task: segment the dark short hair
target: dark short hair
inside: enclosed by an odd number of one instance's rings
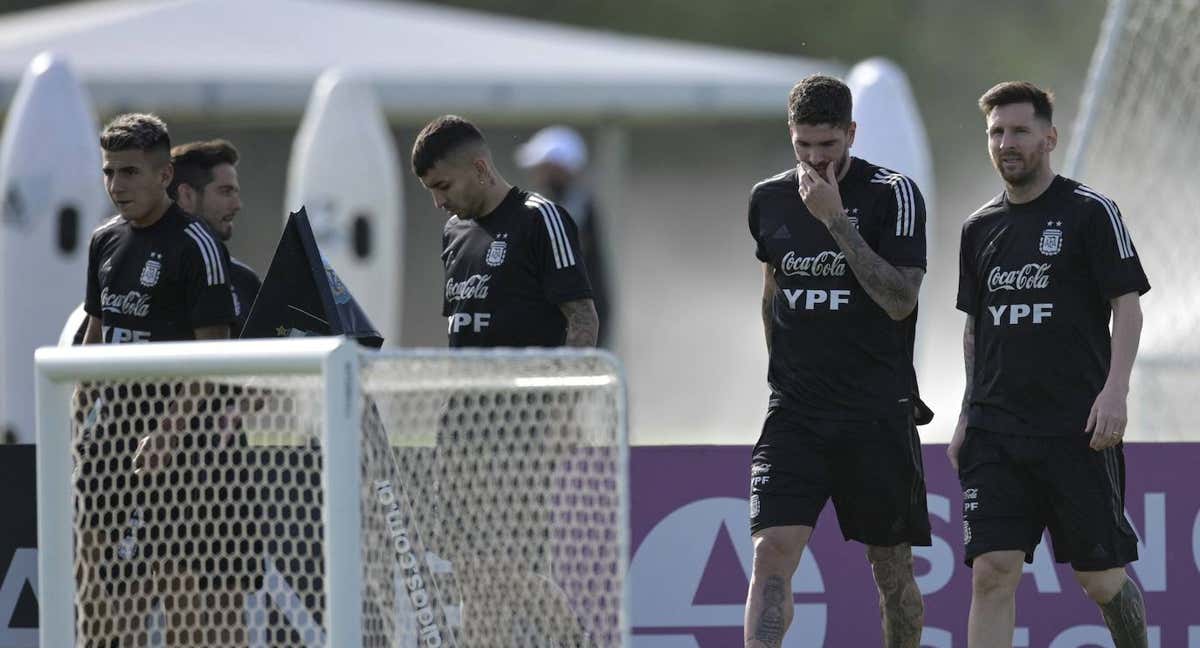
[[[467,145],[474,144],[486,144],[483,134],[474,124],[464,118],[454,115],[443,115],[428,123],[417,135],[412,152],[412,168],[417,177],[422,177],[440,161]]]
[[[238,150],[228,141],[223,139],[190,142],[171,148],[171,161],[174,167],[174,177],[168,189],[169,196],[173,199],[177,198],[179,185],[185,184],[200,192],[214,179],[213,169],[220,164],[237,165],[239,158]]]
[[[852,111],[853,103],[850,90],[841,80],[825,75],[810,75],[797,83],[789,93],[788,123],[811,125],[831,124],[844,129],[848,128],[852,120]]]
[[[107,124],[100,135],[100,145],[103,150],[111,152],[133,150],[139,150],[149,154],[160,154],[163,161],[169,161],[171,145],[166,124],[157,115],[138,113],[121,114]]]
[[[985,117],[996,107],[1013,104],[1029,103],[1033,106],[1035,115],[1049,123],[1053,123],[1053,94],[1040,88],[1032,83],[1025,81],[1008,81],[997,84],[991,88],[980,97],[978,104]]]

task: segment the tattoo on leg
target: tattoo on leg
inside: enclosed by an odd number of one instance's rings
[[[868,547],[867,553],[880,595],[880,604],[883,628],[884,644],[886,648],[919,648],[923,624],[923,601],[913,576],[911,547],[905,544],[892,547]]]
[[[1103,617],[1112,636],[1115,648],[1147,648],[1148,644],[1145,608],[1142,594],[1132,580],[1127,578],[1122,588],[1109,602],[1100,605]]]
[[[780,645],[786,629],[785,605],[788,598],[788,589],[783,578],[779,576],[769,576],[765,581],[762,594],[764,607],[755,629],[755,639],[764,642],[767,646],[775,647]]]

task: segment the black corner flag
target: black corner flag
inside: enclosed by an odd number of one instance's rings
[[[363,345],[376,348],[382,346],[383,338],[318,249],[305,209],[301,207],[299,211],[290,215],[261,288],[241,333],[241,339],[283,337],[343,335],[355,338]]]

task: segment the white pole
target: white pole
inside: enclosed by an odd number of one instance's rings
[[[1129,0],[1110,0],[1109,6],[1102,24],[1100,37],[1089,68],[1088,76],[1078,115],[1073,126],[1071,138],[1064,165],[1064,176],[1078,179],[1085,169],[1083,160],[1100,106],[1099,99],[1106,91],[1113,64],[1113,56],[1128,10]]]
[[[36,373],[37,446],[38,534],[39,646],[75,646],[75,585],[72,522],[73,511],[71,471],[71,441],[72,431],[70,417],[72,383],[54,383],[39,366]]]
[[[361,499],[361,438],[360,431],[362,414],[358,347],[356,341],[345,339],[323,362],[323,377],[325,410],[322,434],[322,454],[323,458],[322,485],[325,499],[323,508],[327,629],[328,648],[362,646],[362,596],[363,570],[361,532],[362,526]]]

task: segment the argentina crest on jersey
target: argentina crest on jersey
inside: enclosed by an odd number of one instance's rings
[[[162,254],[158,252],[151,252],[150,256],[143,267],[140,276],[140,281],[141,285],[148,288],[153,287],[158,283],[161,272],[161,264]]]
[[[507,242],[503,240],[495,240],[489,246],[485,257],[485,261],[488,266],[495,267],[499,266],[505,261],[507,246]]]
[[[1062,237],[1063,233],[1061,229],[1062,221],[1047,221],[1047,227],[1043,232],[1040,238],[1039,245],[1039,251],[1043,254],[1049,256],[1057,255],[1062,250]]]

